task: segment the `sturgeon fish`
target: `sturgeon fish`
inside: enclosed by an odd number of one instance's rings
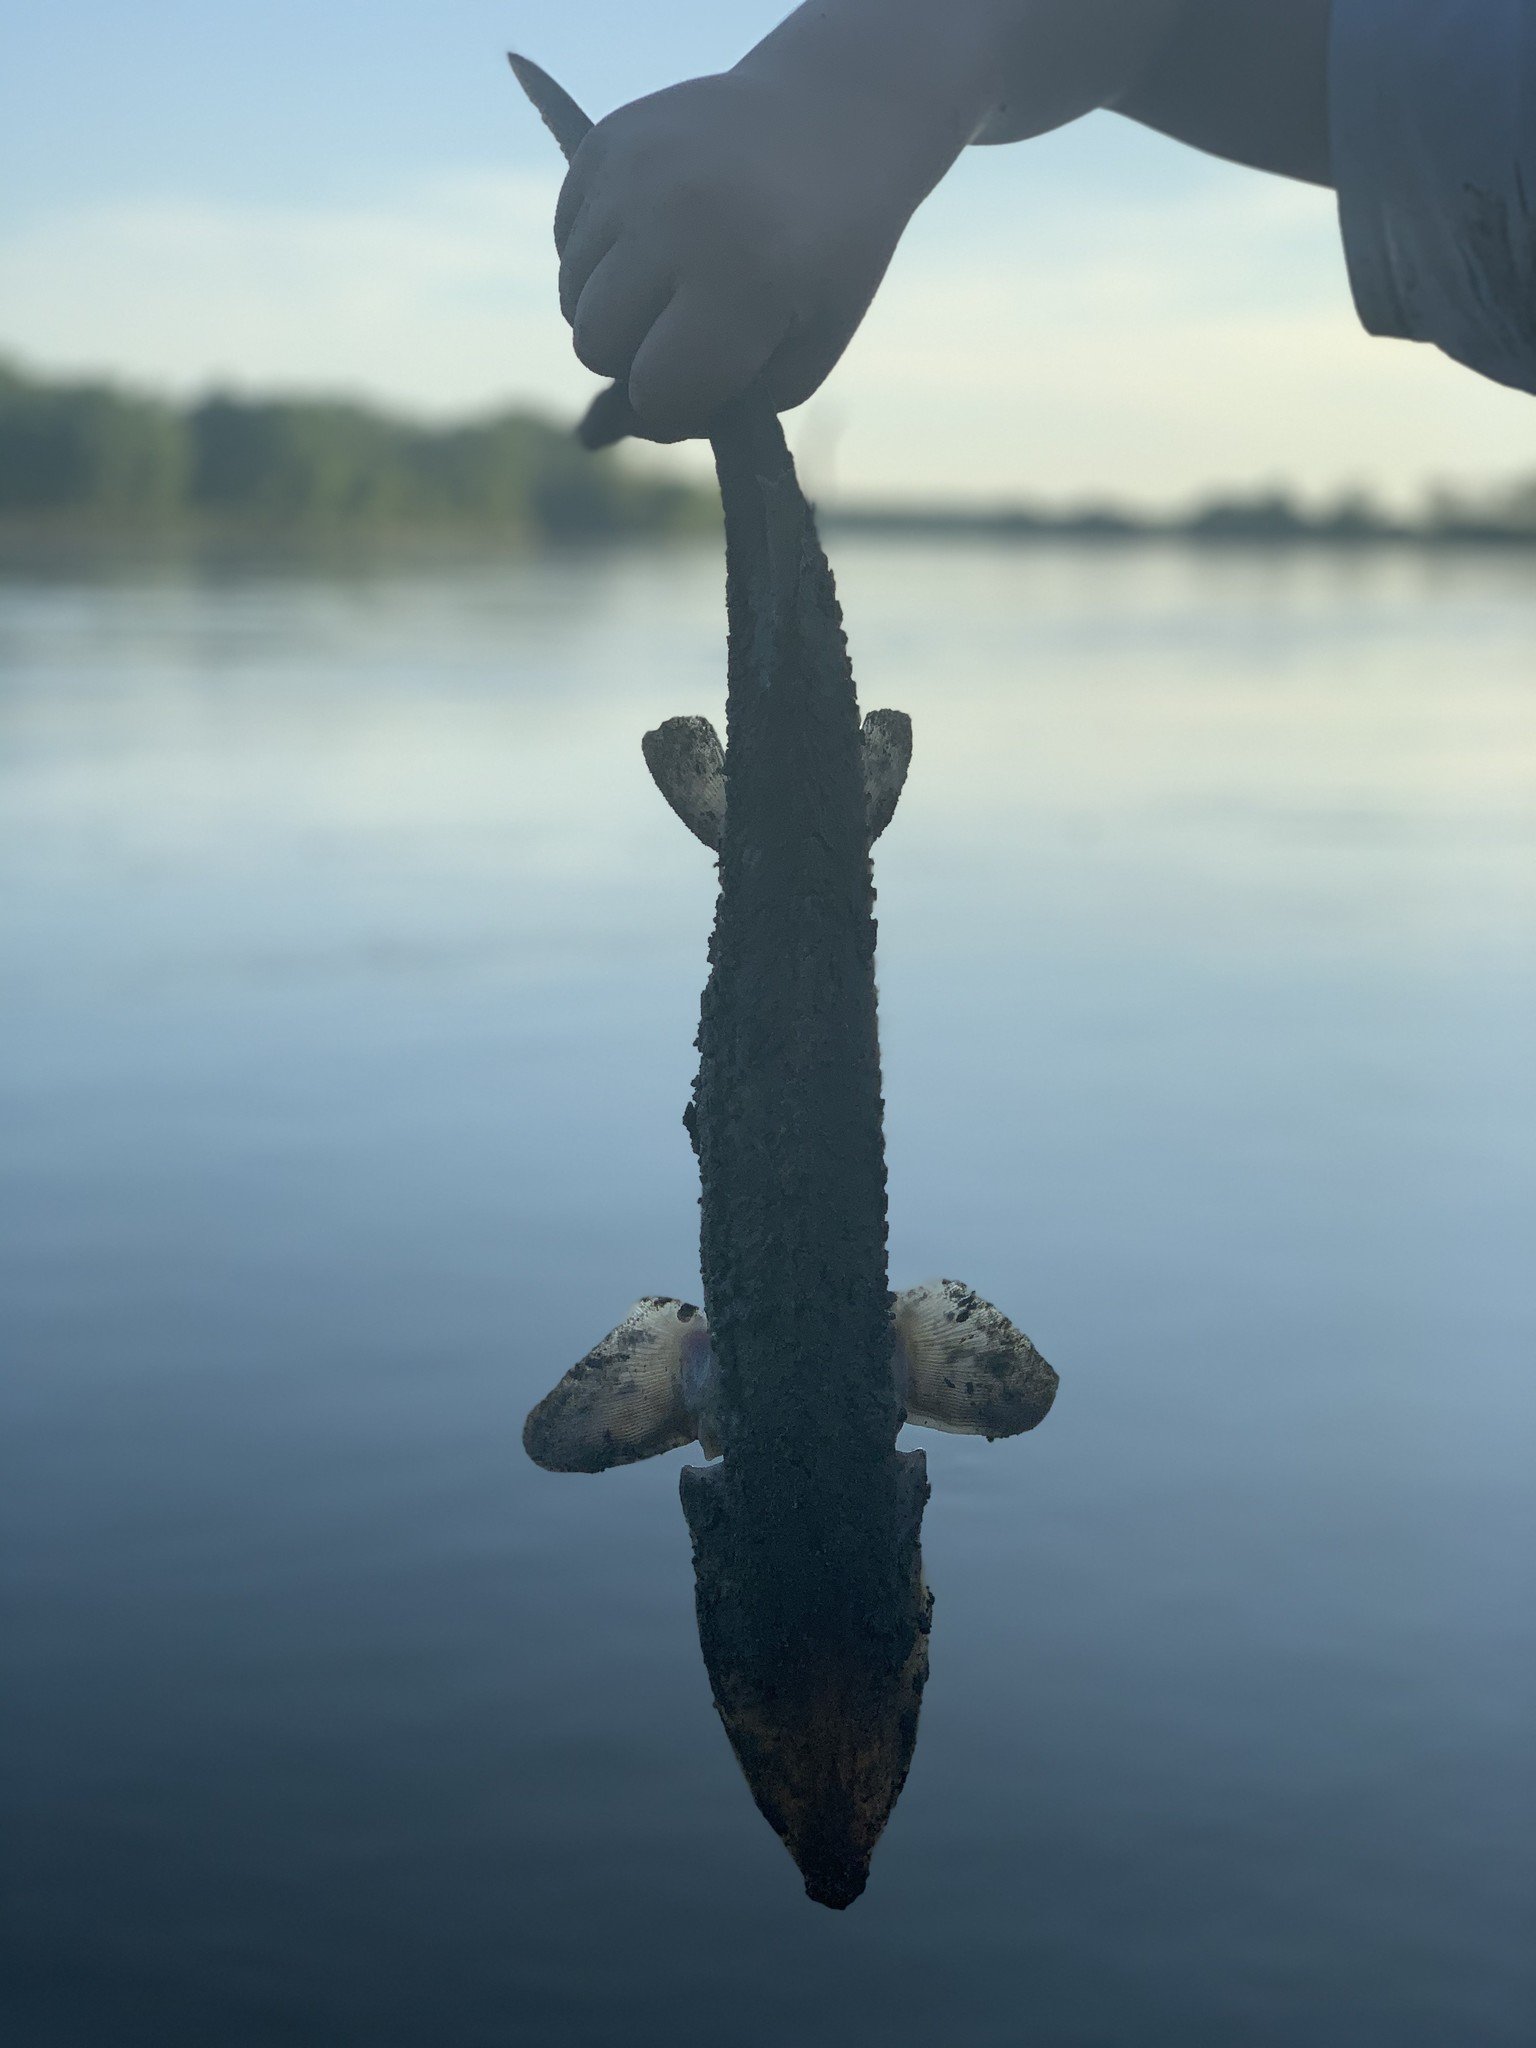
[[[863,1891],[873,1850],[908,1773],[927,1668],[931,1597],[923,1580],[918,1533],[928,1490],[923,1452],[895,1449],[902,1421],[997,1438],[1035,1427],[1055,1398],[1056,1372],[1004,1314],[953,1279],[890,1292],[870,846],[894,814],[911,754],[911,722],[899,711],[873,711],[861,722],[833,579],[775,413],[755,391],[721,411],[711,436],[724,513],[728,645],[725,745],[704,718],[672,718],[643,739],[644,758],[664,798],[719,861],[720,887],[698,1038],[699,1074],[684,1118],[700,1165],[702,1305],[662,1296],[644,1298],[531,1411],[523,1435],[529,1457],[551,1471],[596,1472],[698,1442],[711,1463],[682,1469],[679,1488],[693,1543],[699,1635],[717,1709],[757,1803],[796,1859],[812,1900],[843,1908]],[[513,71],[568,157],[589,130],[588,118],[539,67],[514,56]],[[599,396],[580,431],[596,447],[635,429],[621,386]]]

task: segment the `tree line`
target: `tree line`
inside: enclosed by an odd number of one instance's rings
[[[564,428],[519,409],[447,427],[410,422],[359,403],[321,399],[264,399],[215,394],[184,407],[100,381],[69,383],[38,379],[0,361],[0,527],[137,533],[184,528],[275,535],[411,531],[476,532],[525,542],[661,534],[705,528],[716,515],[706,492],[645,474],[616,456],[590,456]]]
[[[533,543],[708,532],[719,525],[713,490],[649,475],[621,454],[590,455],[565,428],[521,409],[441,427],[405,420],[344,400],[248,398],[219,393],[184,407],[101,381],[69,383],[34,378],[0,360],[0,531],[130,534],[193,532],[304,540],[333,536],[437,533]],[[1283,491],[1211,498],[1184,514],[1149,517],[1108,505],[1074,512],[1019,505],[847,504],[828,509],[829,524],[872,533],[1118,541],[1156,537],[1208,544],[1536,543],[1536,482],[1474,497],[1437,493],[1415,517],[1395,517],[1357,495],[1323,511],[1304,510]]]

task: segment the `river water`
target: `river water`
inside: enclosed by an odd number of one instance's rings
[[[1013,1314],[1062,1373],[1047,1424],[1006,1444],[928,1435],[932,1673],[913,1770],[861,1900],[844,1916],[814,1907],[738,1776],[699,1662],[676,1455],[595,1478],[547,1476],[520,1452],[522,1413],[641,1293],[696,1291],[696,1181],[683,1127],[714,872],[644,776],[638,734],[664,716],[721,705],[721,574],[713,550],[394,570],[67,572],[0,579],[0,1472],[5,1609],[0,2032],[18,2048],[497,2048],[507,2043],[996,2048],[1523,2048],[1536,2030],[1535,1509],[1536,576],[1521,558],[833,542],[863,700],[913,714],[913,775],[877,859],[894,1284],[956,1274]]]

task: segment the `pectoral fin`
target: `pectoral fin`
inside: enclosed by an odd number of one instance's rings
[[[705,845],[718,854],[723,838],[726,801],[725,752],[710,720],[699,716],[671,717],[642,737],[642,751],[653,780],[673,811]],[[898,710],[872,710],[863,721],[861,737],[866,833],[871,845],[889,824],[904,785],[912,754],[911,718]]]
[[[719,1406],[719,1376],[705,1313],[694,1305],[668,1297],[646,1297],[564,1377],[527,1417],[522,1438],[529,1457],[549,1471],[595,1472],[639,1461],[697,1441],[710,1459],[725,1449]],[[1008,1437],[1035,1427],[1051,1408],[1058,1377],[1028,1338],[997,1309],[959,1282],[939,1279],[897,1294],[893,1306],[893,1375],[909,1423],[955,1433]]]
[[[674,1298],[648,1297],[635,1304],[623,1321],[583,1358],[529,1414],[523,1430],[524,1448],[536,1464],[555,1472],[596,1472],[647,1458],[692,1443],[700,1434],[700,1415],[714,1381],[709,1333],[702,1310]]]
[[[1033,1344],[1003,1313],[959,1282],[941,1279],[899,1293],[893,1307],[897,1391],[905,1403],[908,1422],[949,1432],[1001,1437],[1017,1434],[1035,1427],[1049,1411],[1059,1382],[1057,1375]]]
[[[876,709],[867,714],[862,725],[862,753],[867,839],[872,845],[891,821],[909,769],[913,744],[911,719],[906,713],[888,709]]]
[[[716,853],[720,848],[725,820],[725,752],[710,720],[696,715],[672,717],[642,737],[642,752],[653,779],[671,808],[696,836]]]

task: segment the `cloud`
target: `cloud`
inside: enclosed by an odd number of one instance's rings
[[[1330,195],[1211,164],[1178,178],[1101,174],[1105,155],[1082,133],[1015,151],[972,151],[919,214],[866,325],[827,391],[790,424],[822,490],[1068,498],[1110,494],[1163,505],[1217,483],[1290,482],[1318,495],[1362,483],[1403,498],[1432,476],[1487,478],[1536,469],[1536,417],[1527,398],[1486,385],[1429,350],[1366,338],[1350,306]],[[103,371],[183,393],[220,383],[246,387],[350,390],[436,416],[526,399],[573,418],[593,391],[555,310],[549,225],[558,172],[439,175],[366,203],[233,203],[132,196],[40,216],[0,237],[0,344],[46,370]]]
[[[36,220],[0,244],[0,338],[40,368],[105,371],[185,393],[214,383],[359,390],[424,411],[443,413],[526,395],[574,408],[591,382],[574,362],[553,301],[555,263],[549,228],[559,178],[534,173],[440,177],[377,205],[221,204],[179,199],[122,199]]]
[[[1330,194],[1221,167],[1194,192],[1096,193],[1065,204],[1056,188],[1005,178],[976,152],[921,213],[824,406],[838,408],[845,428],[837,451],[838,486],[895,489],[917,476],[969,495],[1127,495],[1158,504],[1222,483],[1287,482],[1319,495],[1363,483],[1397,497],[1414,494],[1430,474],[1485,476],[1536,466],[1536,414],[1528,399],[1483,382],[1430,349],[1368,338],[1353,313]]]

